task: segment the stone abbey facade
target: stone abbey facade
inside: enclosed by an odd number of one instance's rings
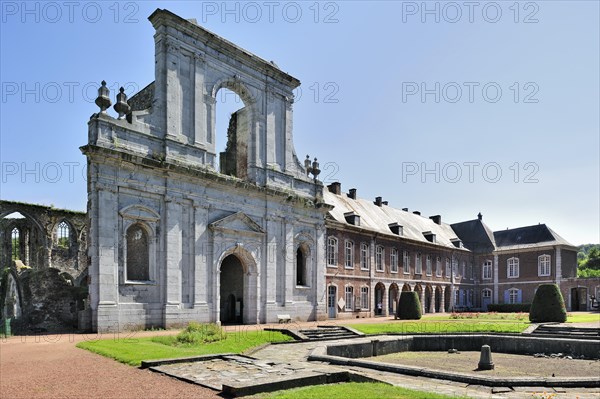
[[[88,143],[81,148],[88,161],[88,207],[86,215],[46,209],[48,217],[39,217],[31,211],[40,207],[1,201],[1,217],[17,211],[26,216],[29,231],[13,219],[2,219],[2,265],[13,263],[11,272],[2,282],[3,318],[21,316],[15,303],[24,304],[17,260],[34,269],[56,269],[69,274],[72,287],[88,287],[87,299],[75,303],[73,324],[98,332],[183,325],[190,321],[252,324],[277,322],[281,315],[304,321],[394,314],[399,290],[419,291],[424,312],[442,312],[457,309],[485,309],[489,303],[529,302],[539,282],[560,283],[566,300],[576,296],[579,306],[600,289],[598,278],[581,283],[576,276],[576,249],[544,225],[493,233],[479,219],[457,224],[444,224],[439,215],[429,217],[391,207],[379,197],[374,202],[358,198],[354,189],[342,194],[340,182],[325,188],[319,180],[318,160],[300,162],[294,151],[292,131],[293,90],[301,83],[279,68],[195,24],[165,10],[156,10],[149,18],[155,29],[155,81],[128,100],[122,89],[113,105],[118,117],[110,116],[111,94],[103,81],[96,103],[101,110],[88,121]],[[223,88],[237,93],[244,107],[231,116],[226,151],[217,153],[215,125],[217,94]],[[69,252],[65,252],[64,225],[69,228]],[[72,263],[56,261],[61,253],[68,253]],[[16,241],[9,237],[16,228],[22,238]]]

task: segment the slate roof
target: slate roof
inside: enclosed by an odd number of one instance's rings
[[[360,216],[360,228],[388,235],[392,237],[400,237],[391,232],[388,225],[392,223],[397,223],[403,227],[403,233],[401,237],[419,242],[431,244],[424,236],[423,232],[430,232],[436,235],[436,245],[457,249],[451,240],[458,238],[449,224],[442,223],[439,225],[429,218],[391,207],[386,205],[378,206],[371,201],[359,198],[351,199],[344,193],[338,195],[331,193],[325,186],[324,191],[324,202],[335,207],[329,211],[329,217],[341,223],[349,225],[343,215],[348,212],[354,212]]]
[[[494,234],[490,228],[480,219],[473,220],[452,224],[451,225],[452,229],[456,232],[457,236],[462,240],[465,247],[474,252],[479,253],[491,253],[496,248],[496,244]]]
[[[543,223],[538,225],[528,226],[494,232],[494,236],[498,250],[506,250],[530,248],[542,245],[562,245],[575,248],[575,247]]]

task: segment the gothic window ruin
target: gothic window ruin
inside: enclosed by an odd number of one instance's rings
[[[149,271],[149,238],[146,229],[139,223],[135,223],[128,228],[126,234],[126,264],[127,280],[132,281],[146,281],[150,280]]]
[[[11,233],[11,238],[12,258],[13,260],[18,259],[20,259],[20,233],[17,227],[14,227]]]
[[[299,286],[307,286],[306,275],[306,256],[302,248],[303,247],[298,247],[296,255],[296,284]]]
[[[64,248],[69,248],[71,243],[70,240],[70,228],[69,224],[65,221],[64,220],[58,225],[57,230],[57,245]]]

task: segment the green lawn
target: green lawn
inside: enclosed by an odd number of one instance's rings
[[[312,399],[316,398],[339,399],[376,399],[383,398],[406,399],[439,399],[460,398],[456,396],[450,396],[407,389],[388,385],[381,383],[342,383],[340,384],[332,384],[299,388],[255,395],[250,397],[254,399]]]
[[[586,312],[584,313],[570,313],[568,314],[567,323],[588,322],[596,322],[600,324],[600,313],[596,312]]]
[[[139,366],[142,360],[151,360],[220,353],[241,353],[251,348],[271,342],[292,341],[290,337],[279,332],[273,331],[246,331],[244,332],[229,332],[225,340],[216,342],[208,343],[197,346],[186,345],[180,346],[171,346],[170,343],[174,341],[172,336],[96,340],[92,341],[86,341],[79,343],[77,347],[114,359],[120,362],[134,366]]]
[[[484,320],[480,321],[474,320],[461,320],[431,321],[427,320],[411,321],[402,321],[398,320],[385,323],[369,324],[357,324],[348,326],[366,334],[400,333],[405,334],[440,333],[451,333],[466,332],[470,333],[489,332],[514,333],[520,333],[528,327],[529,323],[513,321],[502,321]]]

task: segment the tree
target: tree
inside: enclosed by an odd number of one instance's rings
[[[567,318],[567,314],[564,300],[558,286],[555,284],[541,284],[537,289],[530,309],[529,318],[530,321],[535,323],[548,322],[565,322]]]
[[[421,306],[420,300],[417,292],[411,291],[405,291],[401,292],[397,308],[397,317],[402,320],[417,320],[422,317]]]

